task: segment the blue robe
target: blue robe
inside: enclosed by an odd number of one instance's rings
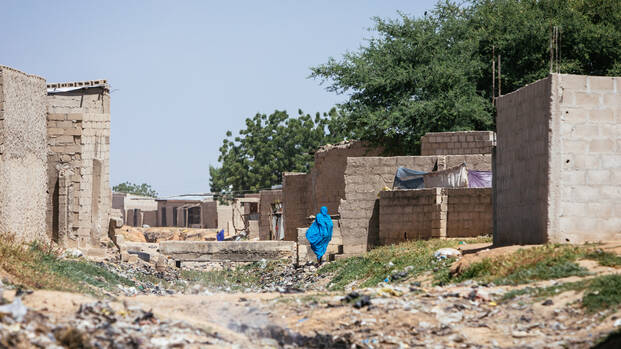
[[[316,255],[319,261],[325,253],[328,245],[331,240],[333,232],[333,223],[329,215],[326,206],[321,207],[321,212],[317,214],[316,218],[306,233],[306,237],[310,244],[312,249]]]

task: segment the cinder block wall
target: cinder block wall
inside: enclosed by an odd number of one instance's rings
[[[468,188],[460,189],[444,188],[448,205],[447,209],[447,224],[446,237],[474,237],[484,235],[491,235],[493,231],[492,218],[492,188]]]
[[[621,86],[619,77],[596,77],[560,74],[552,75],[498,99],[496,167],[495,177],[495,225],[494,241],[497,245],[552,242],[580,243],[586,241],[621,239],[621,130],[618,125],[621,121]]]
[[[9,232],[24,240],[48,240],[45,227],[47,178],[46,173],[46,158],[47,154],[46,135],[46,83],[43,78],[27,74],[11,68],[0,66],[0,232]]]
[[[431,188],[429,189],[384,191],[380,193],[379,205],[380,209],[379,228],[379,244],[386,245],[411,240],[428,239],[434,237],[446,237],[446,213],[447,205],[443,188]]]
[[[47,131],[49,148],[48,159],[48,184],[51,189],[48,196],[47,225],[49,234],[57,241],[68,247],[88,248],[97,245],[100,238],[106,236],[111,206],[111,192],[109,178],[110,112],[110,103],[109,88],[104,79],[95,81],[49,84],[47,88],[62,87],[83,87],[82,89],[66,92],[50,92],[47,97],[48,127]]]
[[[344,254],[360,254],[379,243],[379,204],[378,195],[384,186],[392,188],[397,168],[402,166],[408,168],[421,171],[431,171],[437,163],[439,170],[465,162],[470,169],[481,170],[491,170],[491,155],[448,155],[444,156],[410,156],[388,157],[351,157],[347,159],[347,165],[345,173],[345,197],[341,202],[339,208],[344,249]]]
[[[260,240],[270,240],[270,233],[272,222],[272,204],[278,202],[282,202],[283,198],[283,190],[264,190],[260,191],[259,218],[259,236]]]
[[[621,77],[603,77],[557,74],[552,76],[553,99],[551,109],[552,120],[551,125],[550,178],[549,239],[554,242],[581,243],[587,241],[616,240],[621,239]]]
[[[421,155],[449,155],[472,154],[491,154],[492,147],[496,145],[496,134],[492,131],[461,131],[457,132],[438,132],[426,133],[421,139]]]

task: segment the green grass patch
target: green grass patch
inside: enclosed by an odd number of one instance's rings
[[[264,262],[254,262],[234,268],[210,271],[184,270],[180,273],[182,278],[192,284],[199,284],[209,288],[229,288],[234,291],[240,290],[260,285],[262,276],[273,272],[283,265],[283,261],[268,261]]]
[[[537,298],[545,298],[569,291],[585,291],[581,301],[582,305],[587,311],[591,313],[607,309],[616,309],[621,303],[621,275],[615,274],[601,276],[581,281],[565,283],[543,288],[536,288],[528,287],[508,292],[503,296],[503,300],[509,300],[522,295],[531,295]]]
[[[596,260],[600,265],[610,267],[621,267],[621,257],[613,253],[607,252],[600,250],[593,250],[584,256],[585,259]]]
[[[92,262],[78,259],[64,259],[59,257],[59,252],[50,245],[35,242],[25,245],[15,240],[14,236],[3,233],[0,237],[0,269],[7,274],[9,281],[13,284],[27,288],[46,289],[75,292],[88,293],[98,296],[102,295],[101,290],[114,291],[116,285],[135,286],[131,280],[121,277]]]
[[[511,254],[492,258],[487,258],[472,264],[461,274],[442,279],[443,275],[436,280],[441,283],[458,282],[470,279],[474,279],[484,282],[493,282],[497,284],[508,284],[513,285],[522,284],[534,281],[554,279],[572,276],[584,276],[589,275],[588,270],[578,265],[575,261],[585,255],[585,248],[568,245],[549,244],[542,246],[520,249]]]
[[[328,264],[319,269],[318,273],[331,275],[331,281],[327,287],[332,290],[342,290],[347,285],[353,282],[359,287],[370,287],[376,285],[392,275],[396,271],[403,271],[408,267],[408,275],[405,279],[427,272],[444,272],[450,263],[444,261],[438,262],[432,256],[433,252],[440,248],[450,247],[457,248],[459,240],[442,240],[434,239],[427,240],[409,241],[395,245],[378,247],[363,255],[340,260]],[[491,238],[464,239],[467,244],[491,242]]]

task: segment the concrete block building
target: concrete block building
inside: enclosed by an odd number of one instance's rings
[[[43,78],[27,74],[5,66],[0,66],[0,232],[12,233],[22,240],[47,240],[45,224],[47,178],[46,171],[47,150],[46,133],[46,83]]]
[[[109,217],[111,206],[111,192],[109,178],[110,114],[110,101],[109,86],[105,80],[47,84],[47,140],[49,149],[47,158],[48,190],[47,228],[52,239],[68,247],[82,248],[98,244],[99,239],[106,236],[109,223]]]
[[[621,240],[621,77],[604,77],[558,74],[552,74],[545,78],[499,98],[497,102],[497,142],[494,178],[494,243],[499,245],[516,244],[533,244],[549,242],[567,243],[581,243],[586,241]]]

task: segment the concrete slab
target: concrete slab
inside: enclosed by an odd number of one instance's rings
[[[258,261],[262,259],[270,260],[289,259],[297,260],[296,245],[295,241],[164,241],[159,243],[160,247],[160,253],[180,262],[186,261],[205,262],[221,262],[225,261],[240,262],[249,262]]]

